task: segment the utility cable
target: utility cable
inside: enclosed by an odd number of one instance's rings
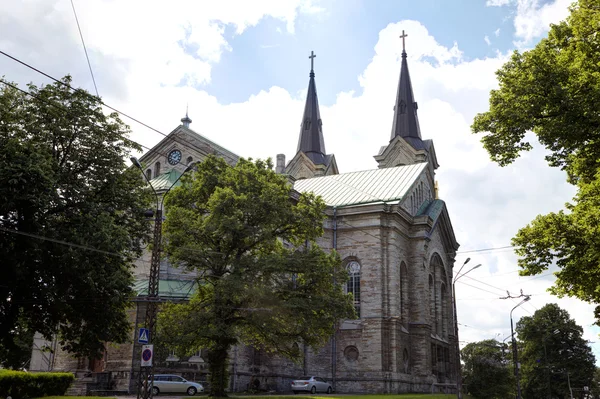
[[[96,93],[96,94],[98,98],[100,97],[98,91],[95,79],[89,58],[84,40],[80,26],[73,0],[71,0],[71,3],[75,18],[80,36],[87,61],[90,72]]]
[[[48,74],[17,58],[12,56],[1,50],[0,53],[1,54],[30,69],[50,79],[55,82],[68,88],[73,91],[79,91],[89,96],[94,97],[93,95],[82,89],[75,88],[72,86]],[[98,97],[100,104],[113,111],[118,113],[127,118],[159,134],[165,137],[170,136],[161,131],[124,112],[117,109],[107,104]],[[186,145],[192,148],[199,149],[196,145],[181,137],[172,136],[172,139],[182,145]],[[181,160],[178,164],[186,165]]]
[[[125,255],[121,254],[102,250],[87,246],[65,241],[42,236],[35,234],[29,233],[7,228],[0,226],[0,231],[2,231],[13,234],[21,235],[40,240],[48,241],[72,247],[74,247],[86,250],[104,254],[114,256],[122,257]]]
[[[34,98],[48,105],[53,106],[66,112],[71,113],[69,109],[60,104],[47,100],[39,96],[22,89],[15,85],[0,78],[0,83],[13,88],[23,93],[24,94]],[[146,154],[154,152],[155,153],[166,157],[166,155],[158,151],[128,138],[126,140],[132,143],[134,143],[145,149],[150,150]],[[183,165],[182,161],[177,163],[179,163]]]

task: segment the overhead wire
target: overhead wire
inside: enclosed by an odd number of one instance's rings
[[[7,228],[0,226],[0,230],[8,233],[26,236],[35,239],[48,241],[72,247],[74,247],[90,251],[104,254],[113,256],[124,257],[124,255],[119,253],[102,250],[84,245],[74,243],[48,237]]]
[[[97,96],[100,97],[98,91],[95,79],[91,65],[87,50],[81,29],[73,0],[71,0],[71,3],[78,29],[79,33],[82,43],[87,62],[90,72],[93,83],[96,93]]]
[[[68,88],[73,91],[79,91],[89,96],[96,97],[82,89],[74,87],[23,61],[1,50],[0,53],[1,54],[26,67],[46,77],[55,82]],[[120,110],[105,103],[101,98],[97,97],[97,99],[101,105],[135,122],[165,137],[169,137],[169,135]],[[194,143],[190,142],[184,138],[173,135],[171,138],[180,144],[190,146],[188,147],[199,149]],[[177,163],[186,166],[181,160]],[[157,151],[153,151],[159,154],[165,156],[161,154]],[[4,83],[8,83],[5,80]]]

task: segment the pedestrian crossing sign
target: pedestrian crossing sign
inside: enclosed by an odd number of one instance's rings
[[[138,343],[145,344],[147,344],[149,341],[149,330],[145,328],[140,328],[139,331],[138,339]]]

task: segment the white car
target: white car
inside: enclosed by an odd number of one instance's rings
[[[328,394],[331,394],[333,390],[331,385],[322,378],[313,376],[304,376],[292,381],[291,385],[292,391],[296,394],[300,392],[309,392],[312,394],[319,392],[324,392]]]
[[[174,375],[167,375],[161,374],[154,376],[153,395],[157,395],[161,393],[186,393],[191,396],[192,396],[199,392],[204,392],[204,387],[198,383],[188,381],[180,376]]]

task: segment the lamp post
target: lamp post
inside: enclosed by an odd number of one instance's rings
[[[461,272],[465,265],[469,262],[471,258],[467,258],[463,264],[454,278],[452,284],[452,296],[453,300],[454,320],[456,343],[457,374],[457,398],[462,399],[462,377],[460,355],[458,328],[457,315],[456,300],[455,285],[458,279],[481,266],[481,263],[471,268],[462,274]]]
[[[515,309],[526,302],[530,300],[530,296],[525,296],[525,298],[512,309],[510,313],[512,343],[513,353],[514,364],[516,381],[517,393],[517,399],[521,399],[521,392],[519,371],[520,368],[518,362],[518,355],[515,337],[514,336],[513,324],[512,313]]]
[[[160,261],[160,257],[162,237],[162,221],[163,223],[162,210],[165,197],[185,173],[192,169],[193,163],[188,164],[184,171],[166,191],[161,195],[155,190],[150,181],[144,172],[141,164],[137,158],[131,157],[130,159],[133,165],[139,169],[156,197],[156,207],[154,228],[153,235],[153,244],[149,277],[148,288],[146,299],[147,305],[145,319],[145,328],[149,329],[148,343],[152,343],[157,313],[157,302],[159,283]],[[139,366],[138,381],[137,399],[152,399],[153,395],[154,369],[153,365],[146,367]]]

